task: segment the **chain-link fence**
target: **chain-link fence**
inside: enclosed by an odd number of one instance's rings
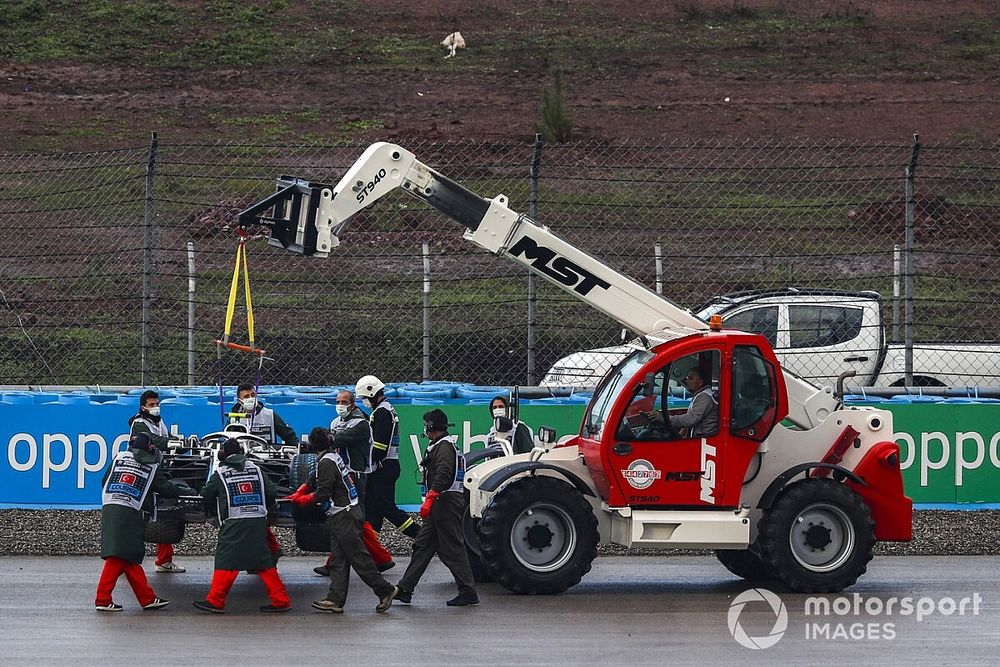
[[[1000,348],[994,324],[1000,317],[1000,145],[765,141],[723,144],[675,142],[661,144],[420,142],[406,144],[419,159],[482,196],[509,195],[511,209],[528,213],[577,246],[691,309],[732,291],[767,290],[770,296],[744,295],[725,303],[727,321],[769,335],[789,368],[823,381],[852,365],[869,381],[965,386],[1000,385]],[[238,211],[273,192],[275,176],[286,174],[334,184],[364,149],[359,145],[176,144],[157,142],[138,149],[55,155],[0,155],[0,384],[212,384],[219,378],[213,341],[222,331],[236,248],[233,225]],[[258,345],[269,351],[260,379],[269,384],[338,384],[372,372],[388,381],[418,381],[427,377],[490,384],[537,383],[563,355],[618,344],[621,326],[508,261],[483,252],[462,239],[460,227],[418,201],[396,192],[360,214],[328,260],[298,257],[253,239],[248,244]],[[561,371],[563,380],[585,384],[620,352],[576,356]],[[220,374],[226,384],[255,379],[253,358],[228,352]],[[246,342],[242,300],[233,339]],[[864,289],[882,296],[851,294]]]

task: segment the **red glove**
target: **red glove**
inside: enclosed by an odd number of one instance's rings
[[[295,495],[290,497],[291,502],[302,507],[311,505],[315,503],[315,493],[311,493],[303,495]]]
[[[281,501],[288,502],[295,502],[309,490],[310,486],[306,483],[304,483],[292,493],[285,497],[280,499]]]
[[[436,490],[429,490],[421,507],[419,513],[422,518],[427,519],[429,516],[432,506],[434,502],[440,494],[440,492]]]

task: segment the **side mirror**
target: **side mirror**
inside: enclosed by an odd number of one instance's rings
[[[556,430],[550,427],[543,426],[539,427],[537,437],[540,442],[546,445],[550,445],[556,441]]]
[[[645,397],[650,397],[655,395],[655,378],[653,373],[647,373],[642,386],[642,395]]]

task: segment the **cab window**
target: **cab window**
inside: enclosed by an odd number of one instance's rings
[[[735,435],[759,442],[764,440],[775,425],[777,398],[777,368],[763,357],[757,348],[752,346],[738,346],[734,349],[730,416],[730,430]]]
[[[616,439],[630,441],[656,441],[713,435],[718,432],[718,388],[721,356],[719,350],[707,350],[682,357],[671,362],[654,373],[647,375],[634,391],[628,407],[616,431]],[[696,386],[709,395],[699,399],[699,405],[692,407],[693,397],[692,389]],[[670,416],[682,421],[684,425],[671,425]],[[698,418],[691,416],[696,413]]]
[[[654,358],[653,353],[646,351],[637,351],[625,359],[614,369],[606,377],[599,387],[591,403],[584,426],[584,434],[591,437],[600,438],[606,421],[618,397],[626,384],[643,366]]]

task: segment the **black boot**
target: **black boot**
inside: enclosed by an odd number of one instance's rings
[[[447,606],[471,606],[479,604],[479,599],[475,591],[461,593],[454,598],[447,601]]]

